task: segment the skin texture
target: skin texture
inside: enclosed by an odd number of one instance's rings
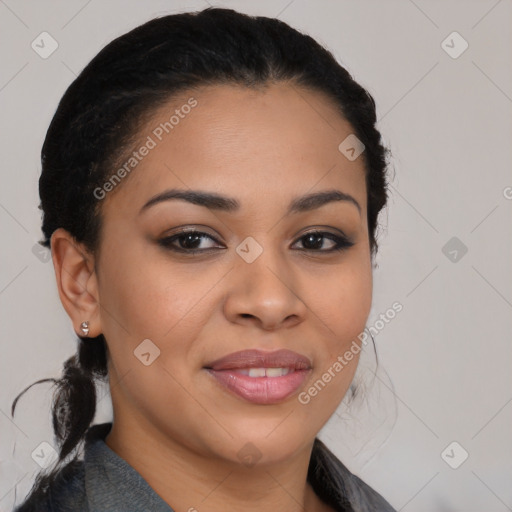
[[[92,255],[61,228],[52,236],[52,253],[60,296],[78,334],[81,321],[89,320],[91,337],[104,333],[108,344],[110,384],[115,420],[106,444],[131,464],[175,511],[273,510],[328,510],[305,481],[314,438],[336,409],[348,389],[358,363],[357,355],[306,406],[298,402],[298,392],[277,405],[255,405],[223,389],[204,369],[205,364],[233,352],[253,348],[269,351],[285,348],[304,354],[313,361],[313,369],[299,392],[307,390],[341,356],[364,329],[372,301],[372,268],[368,238],[366,189],[363,157],[350,162],[337,147],[353,130],[324,95],[281,82],[258,90],[228,85],[200,88],[161,107],[140,133],[136,147],[192,95],[199,104],[175,126],[102,203],[103,228],[99,253]],[[172,188],[208,191],[235,198],[241,205],[239,212],[216,211],[180,200],[165,201],[138,213],[144,204],[155,195]],[[330,202],[314,210],[285,216],[289,202],[300,195],[336,189],[354,196],[362,209],[347,201]],[[212,249],[202,254],[175,253],[157,242],[184,227],[193,227],[214,237],[200,239],[199,249]],[[303,235],[320,226],[322,231],[338,234],[340,230],[355,244],[340,252],[326,252],[335,245],[328,237],[308,251]],[[160,350],[160,357],[146,367],[133,354],[143,339],[150,339]],[[236,247],[250,235],[264,250],[250,265],[235,252]],[[262,455],[256,466],[246,467],[237,454],[250,441]]]

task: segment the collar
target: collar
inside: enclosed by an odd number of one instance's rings
[[[89,512],[124,512],[128,510],[150,510],[156,512],[173,512],[173,510],[149,485],[136,470],[105,444],[105,439],[112,427],[112,422],[91,426],[87,433],[84,452],[85,486]]]

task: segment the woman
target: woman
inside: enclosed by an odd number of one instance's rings
[[[380,495],[352,473],[315,437],[348,392],[356,368],[372,297],[372,259],[376,252],[377,217],[387,200],[385,149],[377,132],[374,100],[321,45],[278,20],[244,15],[228,9],[209,8],[203,11],[156,18],[111,42],[89,64],[67,90],[52,121],[43,146],[40,191],[45,246],[51,249],[60,298],[79,338],[78,354],[66,361],[53,404],[54,429],[59,446],[59,464],[51,474],[39,476],[29,496],[16,510],[100,511],[175,510],[393,511]],[[108,378],[113,405],[114,423],[91,426],[96,406],[95,381]],[[77,456],[85,441],[84,461]]]

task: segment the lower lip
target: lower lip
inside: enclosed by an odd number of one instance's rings
[[[252,403],[266,405],[281,402],[296,392],[303,383],[310,371],[311,370],[298,370],[279,377],[250,377],[232,370],[222,370],[216,371],[208,368],[208,372],[222,385],[237,395]]]

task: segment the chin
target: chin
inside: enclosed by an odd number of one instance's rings
[[[282,422],[283,416],[278,421],[266,422],[260,422],[258,426],[252,421],[250,428],[239,427],[234,429],[226,426],[233,437],[227,440],[227,452],[223,456],[233,462],[250,467],[256,464],[260,466],[276,464],[287,461],[312,444],[316,435],[316,431],[309,432],[304,428],[304,424],[300,425],[290,422],[286,426],[287,420]],[[247,426],[247,421],[243,424]]]

